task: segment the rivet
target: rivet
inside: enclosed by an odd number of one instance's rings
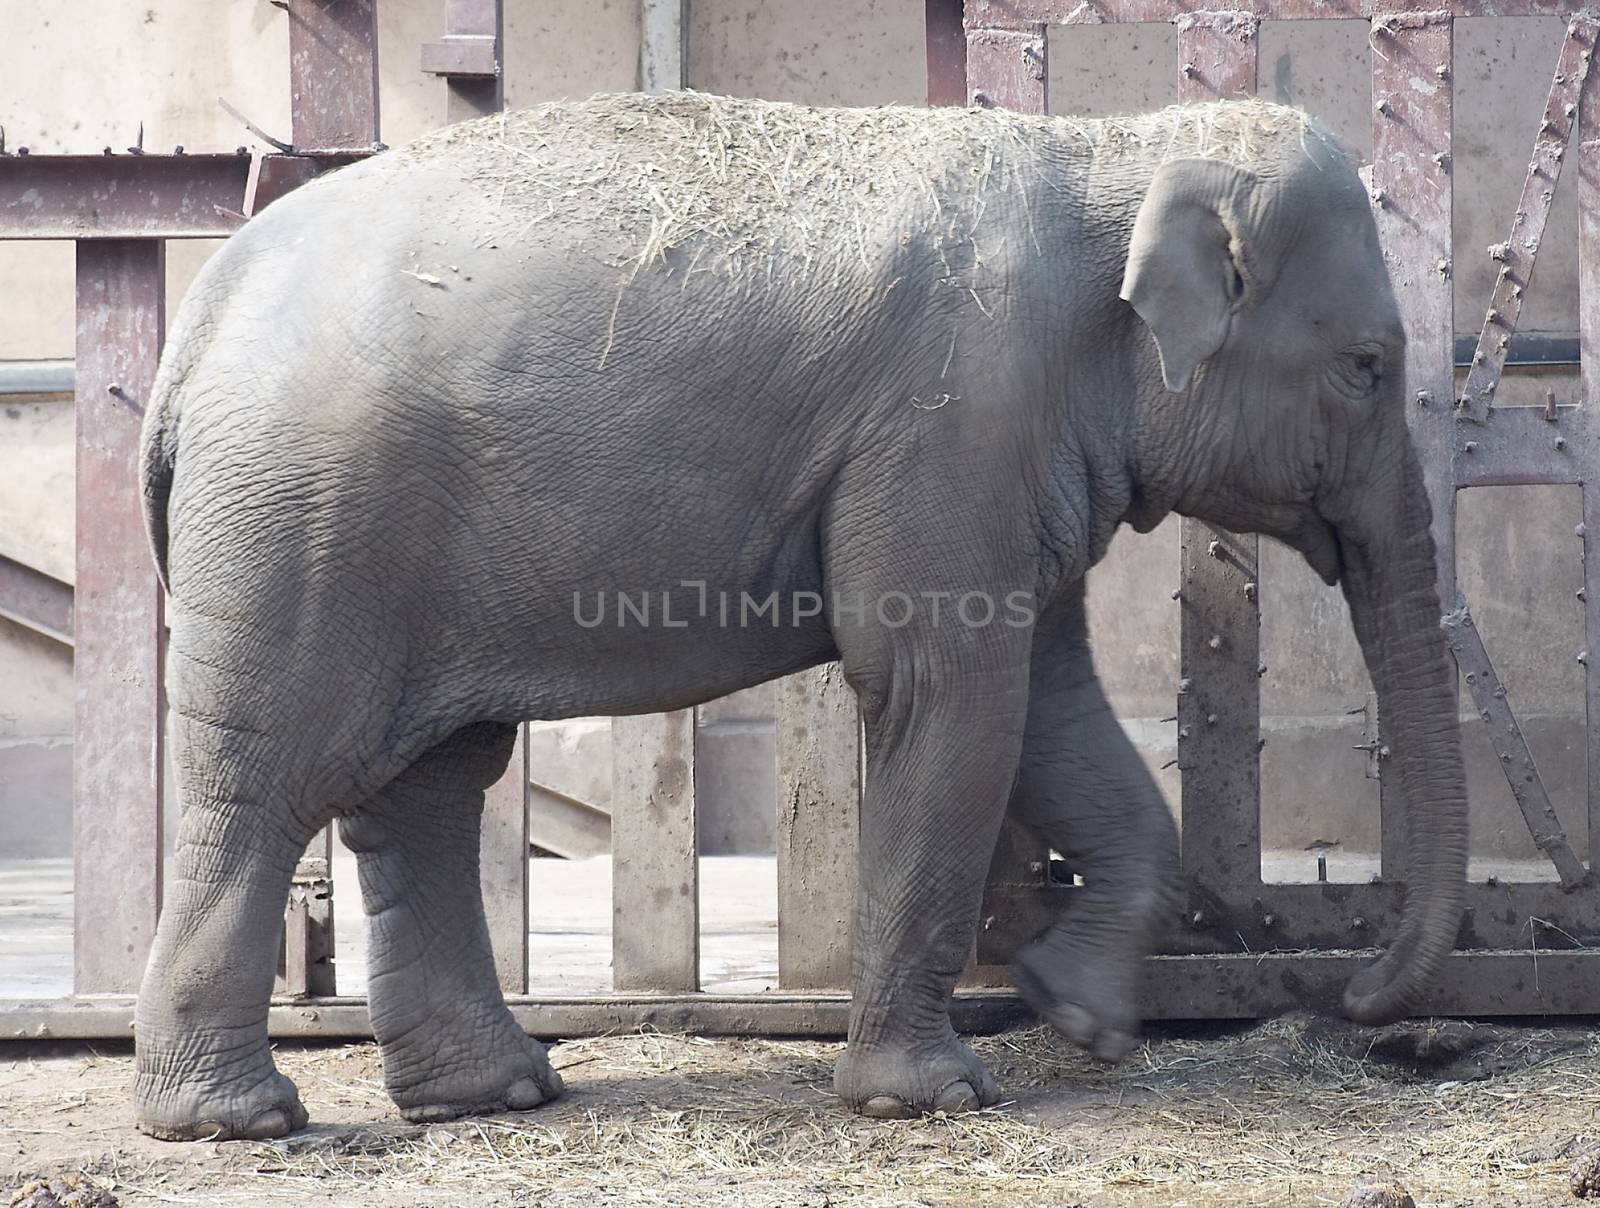
[[[981,107],[990,107],[992,103],[990,96],[987,91],[980,89],[975,89],[972,93],[972,103]]]
[[[1586,536],[1586,524],[1583,522],[1579,522],[1574,529],[1575,535],[1581,538]]]
[[[1181,599],[1181,589],[1173,589],[1170,593],[1170,597],[1173,601],[1177,601]]]
[[[1562,437],[1557,437],[1554,441],[1554,448],[1559,451],[1565,449],[1567,441]]]
[[[1216,725],[1219,719],[1217,713],[1209,713],[1206,718],[1207,725]]]
[[[1213,558],[1221,557],[1221,544],[1220,540],[1214,539],[1207,544],[1207,555]]]
[[[1488,246],[1488,254],[1491,259],[1503,262],[1508,261],[1510,257],[1510,246],[1509,241]]]
[[[1476,441],[1467,441],[1463,446],[1463,451],[1468,454],[1472,454],[1476,452],[1478,445]]]
[[[1391,753],[1391,749],[1386,745],[1380,745],[1377,751],[1377,755],[1379,759],[1385,759],[1390,757]]]
[[[1191,732],[1189,726],[1179,726],[1177,737],[1181,740],[1185,740],[1189,738]]]
[[[1248,601],[1255,602],[1257,595],[1257,585],[1252,581],[1244,584],[1243,589],[1243,594]]]
[[[1576,598],[1581,601],[1586,601],[1586,589],[1580,588],[1575,593]]]
[[[1477,365],[1481,365],[1485,359],[1480,351],[1475,351],[1472,358],[1472,364]]]
[[[1436,66],[1434,73],[1441,80],[1450,78],[1450,69],[1448,64],[1442,63]]]
[[[1574,116],[1576,112],[1576,105],[1570,102],[1563,105],[1563,112],[1566,117],[1570,118]]]
[[[1190,913],[1188,921],[1190,926],[1197,928],[1202,926],[1205,921],[1205,914],[1201,911],[1197,910]]]
[[[1370,195],[1372,204],[1381,209],[1386,208],[1388,203],[1388,199],[1386,193],[1380,188],[1374,188]]]
[[[1578,653],[1576,660],[1580,665],[1586,665],[1587,661],[1587,653],[1586,650]]]
[[[1500,758],[1502,762],[1507,763],[1511,762],[1511,755],[1508,753],[1501,753]]]
[[[1351,927],[1356,930],[1364,930],[1368,925],[1367,920],[1362,916],[1355,916],[1351,921]]]
[[[1501,316],[1498,309],[1491,307],[1487,312],[1486,321],[1492,324],[1500,322]]]
[[[1393,108],[1389,99],[1386,97],[1380,99],[1376,104],[1375,108],[1378,113],[1386,117],[1392,117],[1393,113]]]
[[[1188,693],[1192,687],[1192,679],[1188,677],[1184,677],[1179,679],[1177,691],[1180,695]]]
[[[1257,739],[1256,749],[1258,754],[1263,751],[1268,741],[1265,737],[1262,737]]]
[[[1468,672],[1465,677],[1468,684],[1474,684],[1477,679],[1476,673]]]
[[[1431,402],[1431,396],[1429,391],[1425,390],[1418,390],[1416,397],[1416,401],[1419,408],[1427,408]]]
[[[1436,270],[1442,277],[1449,278],[1451,270],[1451,265],[1448,259],[1441,258],[1436,263]]]
[[[1268,665],[1263,662],[1259,663],[1256,671],[1258,678],[1264,677],[1268,670]]]
[[[1182,65],[1182,74],[1187,78],[1194,78],[1197,74],[1197,70],[1196,65],[1192,62],[1184,62]]]
[[[1274,927],[1277,922],[1275,914],[1267,913],[1262,918],[1262,926],[1269,928]]]
[[[1207,642],[1208,648],[1213,651],[1219,651],[1222,646],[1222,638],[1218,635],[1212,635]]]

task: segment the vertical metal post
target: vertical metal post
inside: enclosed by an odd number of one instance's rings
[[[155,930],[161,898],[162,826],[162,757],[165,705],[162,688],[163,598],[144,531],[138,470],[139,433],[164,338],[164,245],[161,241],[107,240],[76,243],[76,603],[74,794],[74,987],[77,994],[136,991]]]
[[[379,141],[378,54],[375,0],[288,0],[292,142],[297,150],[365,149]]]
[[[526,723],[517,727],[517,741],[506,774],[486,792],[480,843],[480,879],[484,906],[500,987],[507,993],[527,993],[529,971],[529,841],[528,832],[530,777]]]
[[[446,34],[443,40],[422,46],[422,69],[445,78],[448,90],[446,120],[451,123],[497,112],[503,108],[503,0],[446,0]]]
[[[1009,109],[1017,112],[1042,114],[1048,112],[1048,87],[1046,26],[1028,23],[1019,27],[968,27],[966,42],[966,78],[970,86],[968,100],[975,104]]]
[[[1451,608],[1455,599],[1455,448],[1460,437],[1454,409],[1453,292],[1451,283],[1453,71],[1453,21],[1447,11],[1374,17],[1372,26],[1373,166],[1371,185],[1376,222],[1407,335],[1406,375],[1410,396],[1408,412],[1411,433],[1423,470],[1432,510],[1441,608]],[[1381,874],[1386,879],[1404,878],[1405,804],[1392,777],[1382,779]]]
[[[640,0],[641,31],[639,77],[641,91],[654,94],[684,88],[687,83],[687,0]]]
[[[613,718],[613,797],[612,820],[613,883],[613,984],[617,991],[689,992],[698,989],[699,924],[694,759],[694,710],[687,709],[661,714]]]
[[[779,987],[785,989],[845,989],[849,987],[851,930],[856,898],[861,780],[860,720],[857,699],[836,663],[779,680],[776,716],[776,746],[778,794],[777,845],[777,882]]]
[[[967,43],[963,23],[963,0],[925,0],[925,20],[927,101],[930,106],[964,106],[967,102],[966,66],[967,62]]]
[[[1259,543],[1255,535],[1235,535],[1186,516],[1181,522],[1181,683],[1177,706],[1183,865],[1191,890],[1191,921],[1203,926],[1205,889],[1259,884],[1261,876],[1260,812]],[[1249,13],[1213,12],[1179,17],[1180,98],[1187,102],[1252,96],[1257,88],[1257,25]]]
[[[1591,67],[1578,100],[1577,138],[1579,299],[1581,402],[1591,418],[1600,404],[1600,68]],[[1600,540],[1600,483],[1586,481],[1581,486],[1584,531],[1583,594],[1586,650],[1585,679],[1586,690],[1588,859],[1594,868],[1600,852],[1600,553],[1590,557],[1591,541]],[[1592,55],[1598,49],[1591,31],[1585,50]]]

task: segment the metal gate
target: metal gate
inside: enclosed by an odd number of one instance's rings
[[[1245,10],[1180,12],[1153,0],[954,0],[928,0],[929,101],[1047,110],[1047,25],[1170,20],[1177,25],[1182,96],[1193,100],[1253,93],[1260,20],[1367,19],[1375,48],[1373,205],[1407,325],[1412,427],[1428,474],[1444,599],[1454,599],[1455,491],[1489,484],[1570,483],[1584,488],[1584,546],[1596,521],[1596,442],[1585,405],[1494,409],[1491,404],[1574,123],[1579,127],[1582,397],[1592,398],[1600,370],[1600,118],[1587,83],[1597,25],[1575,5],[1534,0],[1461,0],[1445,10],[1367,7],[1350,0],[1258,0]],[[124,1036],[160,902],[162,601],[141,533],[134,453],[140,417],[162,343],[164,240],[226,235],[264,203],[328,167],[372,152],[377,140],[375,0],[289,0],[293,135],[277,154],[26,156],[17,149],[0,157],[0,237],[77,241],[78,580],[76,602],[0,562],[0,589],[76,640],[75,988],[65,1000],[0,1003],[0,1035]],[[644,1024],[714,1032],[843,1033],[861,776],[856,703],[833,667],[784,680],[777,714],[779,990],[749,995],[700,994],[692,713],[616,720],[612,995],[560,999],[528,997],[527,773],[525,743],[486,808],[483,879],[501,985],[529,1032],[568,1036]],[[1402,818],[1384,795],[1381,878],[1370,884],[1269,885],[1261,879],[1258,542],[1187,520],[1181,529],[1182,676],[1177,689],[1187,911],[1148,988],[1150,1017],[1246,1016],[1335,1001],[1344,980],[1391,936],[1398,913]],[[1531,830],[1562,882],[1473,884],[1468,922],[1427,1008],[1447,1014],[1586,1013],[1600,1000],[1596,886],[1566,844],[1469,614],[1455,614],[1449,635]],[[1456,16],[1572,15],[1523,190],[1462,401],[1455,406],[1450,278],[1452,26]],[[1074,886],[1052,880],[1049,853],[1008,831],[994,860],[975,959],[955,1002],[958,1027],[983,1027],[1016,1017],[1019,1004],[996,977],[1009,954],[1070,899]],[[270,1021],[276,1035],[367,1035],[365,1002],[333,995],[326,847],[302,862],[286,923],[285,966]],[[424,67],[449,80],[452,120],[499,107],[500,4],[493,0],[449,0],[447,38],[424,49]],[[666,86],[682,82],[682,6],[675,0],[644,0],[643,79]],[[1586,634],[1600,650],[1600,559],[1585,561]],[[1600,809],[1600,742],[1592,728],[1587,746],[1590,830]],[[1586,702],[1594,721],[1600,683],[1589,669]]]

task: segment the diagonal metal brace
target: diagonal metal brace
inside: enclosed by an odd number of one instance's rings
[[[1583,885],[1588,874],[1570,847],[1512,709],[1463,597],[1457,596],[1457,608],[1440,619],[1441,627],[1479,710],[1479,715],[1489,726],[1490,737],[1510,787],[1536,846],[1551,860],[1566,891]]]
[[[1482,424],[1487,423],[1510,343],[1516,328],[1560,176],[1564,155],[1576,118],[1580,91],[1591,67],[1598,26],[1588,17],[1574,17],[1561,48],[1510,232],[1506,241],[1489,248],[1489,254],[1500,266],[1459,405],[1458,418]]]

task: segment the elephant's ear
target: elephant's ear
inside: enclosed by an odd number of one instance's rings
[[[1223,346],[1233,315],[1244,300],[1247,277],[1240,221],[1256,178],[1252,173],[1217,160],[1195,158],[1169,161],[1157,170],[1136,217],[1120,297],[1131,304],[1150,329],[1156,343],[1166,388],[1176,393],[1186,389],[1197,366]]]

